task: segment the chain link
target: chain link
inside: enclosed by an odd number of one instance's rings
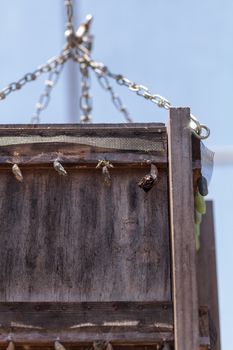
[[[36,109],[34,114],[31,119],[31,123],[34,124],[39,124],[40,122],[40,115],[43,110],[46,109],[50,101],[51,95],[51,93],[54,87],[57,83],[61,72],[64,66],[64,62],[54,68],[49,74],[48,79],[44,82],[45,86],[45,88],[43,92],[40,96],[38,101],[36,104]]]
[[[113,92],[108,80],[108,77],[114,79],[119,85],[127,87],[131,91],[144,98],[145,99],[150,101],[155,104],[159,107],[168,110],[173,106],[167,99],[160,95],[151,93],[148,88],[143,85],[136,83],[132,81],[120,74],[115,74],[110,71],[107,66],[101,63],[96,62],[92,60],[86,49],[81,44],[79,47],[79,51],[81,54],[81,60],[84,60],[96,74],[100,84],[105,90],[109,90],[115,105],[119,110],[121,107],[121,101],[118,97],[115,100]],[[200,139],[205,139],[209,137],[210,133],[209,128],[205,125],[199,123],[197,119],[191,114],[190,121],[190,128],[194,135]],[[126,113],[125,118],[129,121]],[[123,111],[125,110],[123,107]]]
[[[50,100],[51,92],[58,79],[64,64],[67,60],[71,58],[76,62],[80,64],[81,77],[81,87],[80,108],[84,114],[81,117],[81,122],[91,122],[92,98],[89,92],[90,86],[89,67],[93,70],[101,87],[110,94],[113,104],[124,116],[127,122],[133,122],[127,110],[124,106],[120,97],[116,95],[110,83],[109,78],[115,80],[118,85],[125,86],[131,91],[155,104],[159,107],[168,110],[173,106],[167,99],[160,95],[154,94],[145,86],[132,81],[120,74],[114,74],[106,66],[101,63],[96,62],[91,58],[90,54],[92,47],[92,37],[89,32],[92,16],[87,16],[85,23],[81,24],[76,33],[74,33],[73,22],[73,7],[72,0],[64,0],[67,14],[67,19],[65,36],[67,41],[65,48],[60,55],[51,59],[44,65],[38,68],[32,73],[28,73],[16,82],[13,82],[0,91],[0,100],[4,99],[11,93],[20,89],[27,83],[35,80],[41,75],[45,73],[50,73],[48,78],[45,82],[45,87],[44,91],[41,95],[37,104],[35,113],[31,119],[32,123],[38,123],[41,111],[45,109],[48,105]],[[193,133],[200,139],[204,139],[209,136],[210,132],[208,127],[199,123],[195,117],[191,115],[190,127]]]
[[[7,87],[0,91],[0,100],[4,100],[8,95],[15,91],[19,90],[26,84],[35,80],[40,76],[45,73],[47,73],[51,71],[53,71],[58,67],[56,66],[63,65],[70,57],[71,50],[66,50],[61,53],[61,55],[51,58],[46,64],[39,67],[32,73],[28,73],[26,74],[20,79],[16,82],[14,82],[10,83]]]
[[[115,106],[118,111],[122,113],[126,121],[130,123],[133,122],[128,111],[124,105],[121,99],[118,95],[116,95],[112,87],[106,74],[98,72],[98,74],[96,71],[96,74],[98,81],[100,85],[104,90],[109,92],[114,106]]]
[[[90,90],[90,78],[87,64],[84,62],[80,64],[81,80],[81,89],[80,104],[80,108],[83,114],[80,117],[80,122],[83,123],[90,123],[92,120],[91,114],[92,108],[92,97],[89,92]]]
[[[101,86],[103,90],[107,91],[110,94],[113,104],[118,111],[123,115],[125,120],[128,122],[133,122],[133,121],[128,111],[124,105],[120,97],[115,93],[113,88],[110,83],[110,82],[106,73],[107,69],[108,68],[103,65],[90,60],[90,50],[89,48],[82,45],[81,47],[83,53],[84,51],[84,55],[80,54],[80,50],[76,49],[75,54],[72,58],[82,66],[84,64],[86,68],[91,67],[94,71],[95,73],[100,86]],[[86,115],[88,114],[83,113],[83,116],[81,116],[81,122],[90,122],[90,118]],[[82,89],[80,101],[84,101],[85,100],[85,96],[83,96],[83,91]],[[80,102],[80,106],[83,111],[82,105]],[[95,66],[95,69],[92,68]],[[82,80],[83,82],[83,77]]]
[[[66,13],[67,19],[66,27],[66,31],[70,32],[74,32],[73,23],[73,7],[72,0],[65,0]],[[67,34],[66,32],[65,36]]]
[[[159,107],[161,108],[170,109],[171,107],[171,103],[165,98],[157,94],[154,94],[150,92],[148,88],[143,85],[136,83],[132,81],[120,74],[115,74],[111,72],[110,71],[106,66],[101,63],[96,62],[90,57],[85,49],[82,45],[80,45],[80,49],[82,53],[82,59],[86,61],[86,63],[93,69],[96,74],[98,78],[98,76],[102,77],[102,76],[111,78],[115,80],[119,85],[127,87],[129,90],[134,92],[139,96],[143,97],[147,100],[149,100],[154,103]]]
[[[80,109],[82,111],[82,115],[80,117],[80,123],[92,123],[92,118],[91,114],[93,106],[92,95],[91,97],[90,92],[91,82],[89,72],[89,67],[85,60],[81,60],[77,62],[79,63],[81,76],[81,93],[79,101]],[[86,18],[86,22],[81,24],[77,30],[76,35],[78,42],[74,50],[74,56],[77,57],[79,56],[78,51],[78,47],[80,42],[82,42],[84,48],[89,55],[92,49],[93,43],[93,36],[89,32],[92,21],[92,15],[88,15]]]

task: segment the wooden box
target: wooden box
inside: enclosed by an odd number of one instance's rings
[[[193,216],[193,172],[198,172],[201,166],[199,141],[190,135],[188,109],[172,109],[169,127],[159,123],[141,124],[70,125],[0,125],[0,208],[1,218],[0,273],[1,277],[0,292],[0,343],[3,347],[10,338],[17,345],[49,347],[57,338],[67,346],[84,346],[99,340],[106,340],[114,346],[153,346],[166,343],[172,345],[174,341],[178,350],[197,349],[200,345],[209,347],[208,309],[198,307]],[[157,165],[159,180],[147,194],[138,185],[139,181],[150,172],[151,163]],[[23,174],[23,182],[17,181],[12,171],[13,164],[17,164]],[[58,161],[66,170],[67,176],[60,175],[54,168],[54,161]],[[96,167],[100,161],[108,166],[109,176],[105,167],[105,184],[102,167]]]

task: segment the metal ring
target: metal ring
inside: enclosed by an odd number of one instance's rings
[[[138,84],[134,83],[129,86],[129,90],[136,92],[138,92],[140,90],[140,86]]]
[[[198,138],[202,140],[202,139],[206,139],[208,138],[210,134],[210,130],[206,125],[200,124],[196,117],[195,116],[191,114],[190,117],[191,121],[190,122],[190,127],[194,135]],[[195,127],[192,126],[191,123],[194,123],[195,125]],[[204,134],[203,131],[203,130],[205,130]]]
[[[200,124],[201,130],[201,131],[200,135],[199,135],[201,139],[207,139],[210,135],[210,130],[206,125]],[[202,130],[205,130],[205,132],[203,136]]]

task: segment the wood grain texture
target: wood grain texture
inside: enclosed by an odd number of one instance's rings
[[[37,135],[41,132],[47,134],[53,132],[55,136],[65,131],[72,134],[78,131],[92,130],[92,132],[104,132],[102,131],[110,132],[108,131],[115,132],[121,131],[126,132],[130,129],[135,130],[143,130],[149,129],[149,131],[153,129],[154,131],[155,129],[159,132],[166,132],[166,128],[164,123],[111,123],[104,123],[82,124],[76,123],[56,124],[0,124],[0,132],[5,134],[14,133],[19,135],[28,134],[28,131]]]
[[[2,218],[0,235],[1,239],[0,254],[0,301],[7,301],[152,301],[171,301],[168,212],[167,197],[167,174],[165,170],[160,170],[160,180],[149,193],[145,193],[137,185],[140,178],[145,175],[145,169],[121,169],[111,168],[112,186],[108,187],[104,185],[100,169],[70,171],[68,177],[61,177],[53,170],[27,170],[23,172],[24,182],[20,183],[8,172],[2,171],[0,175],[0,213]]]
[[[199,346],[198,313],[196,271],[194,231],[194,207],[193,203],[192,164],[191,132],[189,128],[190,116],[190,110],[187,108],[172,108],[170,111],[170,117],[168,131],[169,169],[170,214],[171,239],[172,253],[172,269],[173,291],[174,315],[175,339],[175,348],[178,350],[197,350]]]
[[[199,252],[197,254],[197,269],[198,289],[199,305],[204,305],[208,306],[209,310],[210,324],[210,331],[211,349],[216,350],[221,350],[220,337],[219,315],[218,300],[218,293],[217,274],[216,261],[215,238],[214,222],[213,203],[212,201],[206,201],[206,209],[207,207],[206,215],[203,216],[203,220],[201,225],[200,248]]]
[[[106,159],[112,163],[117,164],[117,166],[137,167],[141,167],[145,166],[145,162],[149,160],[161,167],[167,167],[167,155],[162,152],[156,152],[156,154],[150,154],[147,152],[129,152],[118,151],[110,152],[109,149],[98,149],[95,147],[90,147],[81,145],[63,145],[59,144],[59,146],[54,144],[50,145],[46,144],[47,145],[37,145],[34,147],[32,152],[27,145],[8,146],[7,149],[0,148],[0,167],[9,168],[15,163],[21,166],[50,167],[54,160],[58,160],[67,166],[71,166],[76,167],[81,166],[86,167],[90,166],[95,167],[100,159]],[[16,158],[15,154],[18,154]]]
[[[145,302],[123,302],[105,303],[101,302],[95,303],[21,303],[16,303],[0,303],[0,345],[5,342],[8,335],[12,334],[17,347],[21,344],[30,345],[41,344],[43,347],[47,344],[51,344],[57,336],[66,344],[79,346],[85,343],[90,343],[95,340],[99,339],[111,341],[112,345],[151,345],[165,341],[173,342],[173,316],[172,303]],[[208,309],[202,307],[199,311],[199,318],[200,336],[199,341],[201,346],[209,346]]]
[[[89,345],[91,348],[93,341],[104,340],[111,341],[111,345],[132,346],[138,345],[143,346],[147,346],[161,344],[165,341],[168,342],[173,342],[173,336],[171,332],[142,332],[138,329],[128,331],[125,328],[121,331],[114,332],[114,330],[107,329],[105,333],[99,329],[88,332],[85,330],[77,331],[76,329],[66,330],[52,330],[47,332],[39,330],[30,330],[24,329],[16,332],[16,330],[13,326],[10,334],[13,335],[18,349],[18,346],[36,345],[42,347],[50,345],[51,346],[58,337],[65,346],[72,346]],[[10,333],[1,332],[0,337],[0,344],[6,348],[6,336]]]
[[[122,330],[128,328],[128,330],[142,329],[153,332],[172,332],[173,328],[172,303],[144,302],[116,302],[112,303],[108,302],[58,303],[16,303],[0,303],[0,326],[5,329],[13,326],[16,328],[33,328],[49,330],[56,329],[76,329],[78,330],[102,328],[110,329],[114,328]]]

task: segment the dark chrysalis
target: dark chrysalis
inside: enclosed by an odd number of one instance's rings
[[[138,186],[144,190],[145,192],[149,192],[154,185],[156,181],[157,183],[158,177],[158,171],[157,167],[153,164],[151,164],[151,169],[149,174],[147,174],[139,181]]]
[[[167,343],[165,343],[162,348],[162,350],[170,350],[171,348],[169,344]]]
[[[198,189],[200,194],[203,196],[207,196],[208,194],[208,185],[207,181],[205,177],[201,175],[198,179],[197,182]]]
[[[138,186],[144,190],[145,192],[149,192],[153,186],[155,181],[155,180],[151,174],[148,174],[146,175],[139,181]]]

